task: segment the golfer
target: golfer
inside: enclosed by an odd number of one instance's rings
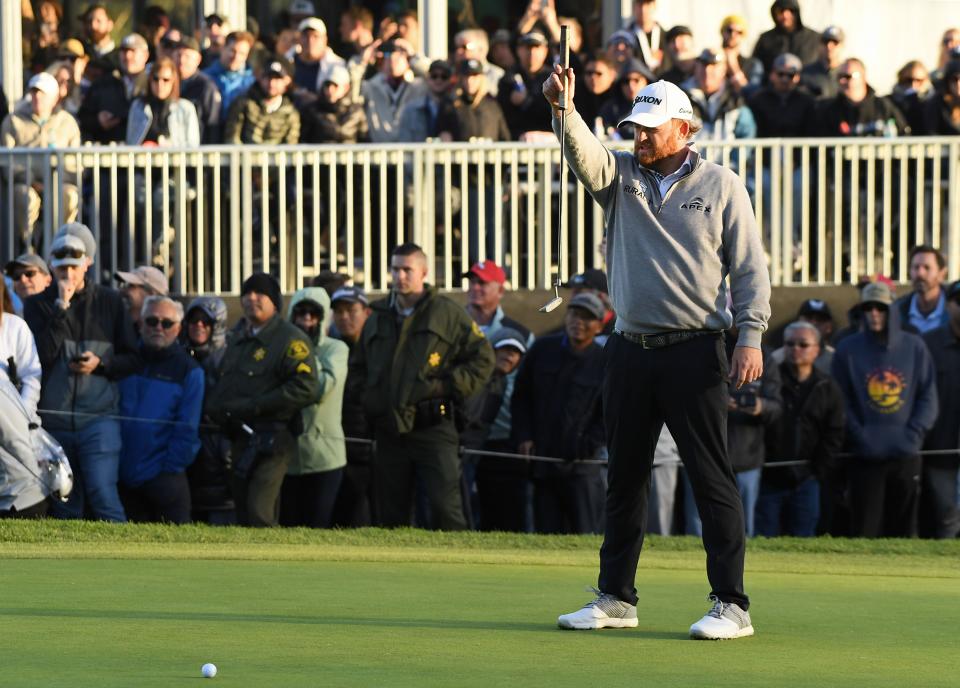
[[[691,637],[702,639],[738,638],[753,634],[743,579],[745,544],[744,513],[727,453],[728,376],[738,387],[762,375],[761,337],[769,317],[770,286],[758,230],[746,189],[734,172],[702,159],[688,142],[698,129],[688,97],[672,83],[659,81],[645,87],[634,100],[632,112],[619,126],[634,125],[634,153],[607,151],[575,111],[567,109],[564,158],[583,185],[604,211],[610,295],[617,316],[616,329],[604,348],[603,409],[609,460],[605,534],[601,552],[597,597],[581,609],[557,619],[562,628],[587,629],[637,626],[635,576],[645,532],[650,475],[656,444],[664,422],[673,435],[692,485],[702,522],[712,609],[689,629]],[[558,65],[541,90],[554,111],[553,126],[559,132],[558,104],[564,71]],[[739,334],[731,365],[727,363],[722,334],[735,321],[727,307],[729,290]],[[568,104],[574,102],[575,76],[567,69]]]

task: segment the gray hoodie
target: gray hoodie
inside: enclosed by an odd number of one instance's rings
[[[727,330],[734,322],[727,304],[727,276],[739,331],[738,345],[758,348],[770,314],[770,283],[761,242],[749,197],[742,181],[730,170],[706,161],[691,149],[691,171],[673,185],[662,199],[655,173],[639,164],[631,151],[611,152],[596,139],[576,111],[566,115],[567,130],[564,156],[579,180],[604,211],[610,292],[619,330],[638,333],[653,333],[678,330]],[[559,135],[559,119],[553,118],[554,131]]]

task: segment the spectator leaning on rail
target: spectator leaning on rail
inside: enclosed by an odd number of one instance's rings
[[[42,293],[31,297],[25,303],[24,316],[34,335],[43,371],[42,388],[39,409],[44,426],[63,447],[73,467],[75,484],[67,502],[54,504],[52,515],[64,518],[82,518],[88,514],[98,520],[125,521],[126,517],[117,492],[118,467],[121,444],[120,424],[113,417],[118,411],[117,381],[137,371],[141,364],[134,330],[119,293],[85,279],[96,250],[95,240],[89,229],[77,222],[60,227],[51,250],[51,263],[56,281]]]
[[[104,74],[94,81],[86,95],[77,115],[84,141],[103,144],[124,141],[127,129],[127,120],[132,100],[147,91],[147,76],[146,67],[149,57],[149,49],[145,39],[141,35],[134,33],[124,37],[119,49],[118,69]]]
[[[580,463],[584,460],[597,460],[605,441],[601,403],[601,389],[603,377],[603,350],[593,340],[601,332],[605,308],[598,296],[582,292],[571,299],[565,317],[565,333],[540,338],[531,347],[518,371],[511,403],[512,433],[519,454],[545,456],[563,459],[566,463],[558,464],[535,461],[532,470],[534,493],[534,530],[544,533],[595,533],[601,530],[605,488],[603,467],[596,463]]]
[[[755,515],[757,535],[768,537],[783,535],[809,537],[816,534],[820,513],[821,485],[834,469],[843,443],[845,426],[844,403],[840,389],[829,375],[817,367],[821,350],[821,333],[811,322],[797,321],[787,327],[785,333],[785,360],[776,365],[781,383],[782,414],[766,431],[766,459],[773,462],[804,461],[805,465],[773,468],[763,471]]]
[[[319,383],[314,367],[314,354],[312,344],[303,332],[282,317],[282,294],[277,279],[264,273],[255,273],[244,281],[241,291],[244,316],[227,347],[220,370],[220,379],[208,395],[205,405],[206,414],[232,437],[232,479],[238,522],[242,525],[273,526],[278,524],[280,490],[287,468],[297,452],[297,436],[302,429],[300,411],[317,400]]]
[[[196,458],[186,471],[191,493],[191,505],[194,519],[212,523],[231,523],[235,521],[234,504],[230,488],[229,468],[230,454],[229,441],[222,432],[211,428],[209,423],[200,430],[199,437],[201,446]],[[185,326],[182,330],[183,344],[188,352],[204,370],[205,398],[219,380],[221,363],[226,349],[226,331],[228,311],[225,302],[219,297],[199,297],[192,300],[186,310]]]
[[[321,287],[307,287],[295,292],[288,308],[288,319],[306,334],[314,344],[314,370],[319,382],[316,400],[301,411],[303,431],[298,438],[298,449],[287,470],[281,493],[280,525],[325,528],[331,527],[334,508],[346,466],[346,450],[342,420],[343,399],[348,366],[348,346],[341,341],[329,337],[327,331],[332,318],[330,296]]]
[[[853,535],[862,537],[913,536],[916,532],[921,470],[920,452],[926,434],[933,427],[938,411],[936,380],[932,357],[920,338],[901,329],[898,309],[891,307],[893,300],[889,286],[875,281],[862,289],[860,300],[864,323],[861,332],[846,338],[838,345],[833,364],[833,374],[845,398],[849,450],[854,456],[849,462],[850,498]]]
[[[902,114],[888,98],[878,96],[867,80],[866,70],[862,61],[856,58],[849,58],[843,62],[837,74],[839,92],[835,97],[818,101],[818,105],[814,133],[821,136],[871,136],[900,135],[909,133],[907,122]]]
[[[372,304],[372,313],[351,356],[350,373],[363,379],[367,414],[373,424],[376,441],[374,484],[383,526],[408,526],[411,521],[415,475],[422,480],[437,529],[462,531],[466,526],[461,499],[461,467],[458,452],[458,432],[453,418],[465,399],[480,390],[493,370],[493,352],[480,329],[459,305],[439,293],[425,281],[428,273],[427,258],[417,244],[405,243],[394,249],[391,258],[392,290],[387,297]]]
[[[348,441],[346,445],[346,457],[347,463],[334,509],[334,523],[339,526],[354,527],[370,526],[373,522],[374,505],[371,472],[372,455],[371,444],[361,441]],[[366,321],[371,313],[368,299],[364,291],[358,287],[341,286],[331,296],[335,336],[346,344],[351,353],[359,341]],[[361,377],[348,372],[344,389],[341,424],[344,436],[357,440],[372,440],[372,429],[364,411],[364,390],[365,380]]]
[[[958,501],[958,469],[960,465],[960,280],[950,285],[946,292],[946,308],[950,319],[946,324],[923,335],[933,359],[937,380],[939,414],[936,423],[926,438],[924,450],[953,451],[946,455],[928,455],[924,456],[919,511],[919,533],[920,537],[955,538],[960,532],[960,513]]]
[[[949,322],[944,285],[947,277],[947,269],[945,256],[940,250],[928,245],[919,245],[911,249],[909,256],[909,275],[914,291],[897,299],[893,306],[898,312],[902,328],[906,331],[917,334],[923,334],[944,326]]]
[[[820,36],[817,32],[803,25],[798,0],[775,0],[771,6],[770,12],[776,26],[760,35],[752,56],[760,60],[766,74],[771,71],[774,58],[783,53],[791,53],[798,56],[805,66],[817,60]]]
[[[130,521],[186,523],[191,521],[190,489],[185,471],[192,464],[201,445],[198,433],[205,386],[203,370],[178,342],[183,320],[183,305],[166,296],[152,295],[143,302],[140,352],[143,368],[119,382],[122,443],[120,466],[120,495]]]
[[[0,142],[6,148],[36,148],[48,153],[57,148],[74,148],[80,146],[80,131],[74,117],[64,110],[56,108],[59,98],[59,85],[53,76],[44,72],[33,76],[28,83],[29,103],[25,109],[17,108],[3,119],[0,129]],[[54,164],[54,158],[39,152],[27,158],[13,158],[14,164],[5,170],[4,176],[12,175],[13,187],[14,227],[19,250],[35,251],[40,245],[40,236],[34,236],[34,228],[40,217],[44,191],[52,198],[56,188],[45,189],[46,178]],[[62,167],[58,171],[61,178],[62,197],[59,202],[62,216],[70,223],[76,218],[79,205],[76,160],[75,156],[65,156],[59,160]]]

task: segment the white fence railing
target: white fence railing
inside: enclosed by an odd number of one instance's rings
[[[271,270],[291,290],[322,269],[348,272],[369,289],[384,289],[389,281],[389,252],[398,242],[412,240],[423,245],[433,262],[431,279],[444,289],[461,289],[463,272],[474,259],[493,258],[506,267],[513,289],[547,288],[552,284],[557,230],[563,235],[563,277],[601,263],[602,213],[571,174],[565,189],[560,189],[558,145],[472,143],[327,146],[213,146],[190,150],[129,147],[89,147],[67,150],[6,149],[0,152],[0,258],[7,260],[30,243],[44,254],[56,229],[73,211],[99,238],[97,268],[102,277],[147,261],[167,268],[176,293],[238,293],[243,277],[257,269]],[[703,156],[737,171],[752,195],[774,285],[846,283],[862,274],[880,272],[905,281],[909,247],[919,243],[932,244],[947,253],[951,278],[960,277],[960,138],[905,138],[901,139],[775,139],[701,143]],[[567,194],[567,222],[558,227],[559,194]]]

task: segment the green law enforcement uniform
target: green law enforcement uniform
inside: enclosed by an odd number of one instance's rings
[[[305,334],[277,314],[254,335],[247,327],[237,332],[227,346],[221,366],[220,379],[207,400],[206,412],[215,421],[226,427],[232,439],[233,484],[238,520],[242,525],[277,526],[280,488],[289,463],[297,450],[296,436],[301,409],[317,401],[320,388],[313,362],[314,356],[313,346]],[[244,424],[254,431],[251,436],[242,428]]]
[[[365,407],[375,433],[374,487],[383,526],[405,526],[411,523],[415,470],[424,485],[436,527],[445,530],[466,529],[460,493],[461,466],[458,451],[459,436],[454,417],[463,400],[481,389],[494,369],[494,354],[483,334],[462,308],[427,285],[423,296],[408,316],[401,316],[393,295],[371,304],[372,312],[351,355],[350,374],[365,380]]]

